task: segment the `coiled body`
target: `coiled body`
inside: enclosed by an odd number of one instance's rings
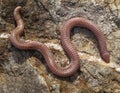
[[[53,57],[53,55],[49,49],[43,44],[39,42],[33,41],[26,41],[20,40],[20,34],[21,36],[24,30],[24,23],[21,17],[19,12],[21,8],[20,6],[19,6],[15,8],[14,12],[14,16],[17,23],[17,27],[11,32],[10,40],[12,44],[16,47],[20,49],[24,49],[26,50],[31,49],[39,51],[44,57],[50,70],[55,74],[58,76],[63,77],[71,76],[72,75],[79,69],[80,65],[79,61],[79,57],[77,53],[72,46],[71,42],[70,41],[70,33],[71,29],[75,26],[80,26],[85,27],[89,29],[94,33],[98,40],[100,46],[100,50],[102,58],[107,62],[109,62],[109,53],[107,52],[105,40],[104,36],[100,31],[94,24],[87,20],[83,18],[73,18],[67,21],[64,25],[62,30],[61,31],[61,39],[62,45],[64,49],[69,57],[71,62],[70,63],[69,65],[65,67],[61,67],[57,65]]]

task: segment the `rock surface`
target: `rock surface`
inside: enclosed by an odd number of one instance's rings
[[[0,93],[120,93],[120,0],[0,0],[0,82]],[[76,72],[73,76],[66,78],[60,78],[53,74],[49,69],[42,55],[36,51],[32,51],[20,50],[11,45],[9,38],[10,33],[15,27],[15,23],[13,15],[13,11],[19,4],[22,8],[21,14],[25,23],[25,31],[23,37],[26,40],[32,40],[41,42],[48,46],[52,51],[55,59],[59,66],[63,66],[67,65],[69,60],[63,50],[60,43],[60,31],[65,21],[73,17],[84,17],[92,21],[100,27],[104,34],[106,38],[107,46],[110,53],[110,63],[106,63],[101,59],[97,45],[97,41],[92,33],[88,30],[84,28],[75,27],[72,32],[71,41],[75,48],[77,50],[81,60],[80,61],[81,66],[78,72]]]

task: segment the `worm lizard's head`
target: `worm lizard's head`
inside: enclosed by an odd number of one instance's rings
[[[105,62],[109,63],[110,61],[110,56],[109,52],[105,52],[103,55],[103,58]]]

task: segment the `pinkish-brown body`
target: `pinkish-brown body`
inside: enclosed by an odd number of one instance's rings
[[[104,36],[100,30],[91,22],[90,21],[83,18],[73,18],[67,21],[64,25],[61,32],[61,39],[62,45],[64,49],[69,57],[71,62],[70,63],[69,65],[65,67],[61,67],[57,65],[50,50],[46,46],[39,42],[35,41],[24,41],[20,40],[20,35],[23,33],[24,29],[24,23],[21,17],[19,12],[21,8],[20,6],[19,6],[15,8],[14,12],[14,16],[17,23],[17,27],[11,32],[10,40],[14,46],[20,49],[31,49],[39,51],[44,57],[50,70],[55,74],[58,76],[63,77],[71,76],[72,75],[78,70],[80,66],[79,57],[77,53],[72,46],[71,42],[70,41],[70,33],[72,28],[76,26],[79,26],[87,28],[91,30],[95,35],[97,37],[100,49],[100,52],[103,59],[107,62],[109,62],[109,54],[107,50]]]

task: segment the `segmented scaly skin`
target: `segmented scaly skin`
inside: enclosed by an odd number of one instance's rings
[[[109,62],[109,53],[107,51],[104,35],[102,33],[98,28],[98,27],[88,20],[87,20],[83,18],[73,18],[67,21],[64,25],[61,31],[61,39],[62,45],[64,49],[69,57],[71,62],[70,63],[69,65],[65,67],[61,67],[57,65],[53,57],[53,55],[49,49],[43,44],[39,42],[35,41],[26,41],[20,40],[20,34],[21,36],[24,30],[24,23],[21,17],[19,12],[20,12],[21,7],[19,6],[17,7],[16,7],[14,11],[14,15],[17,25],[17,27],[12,31],[11,32],[10,40],[13,45],[18,48],[21,49],[27,50],[30,49],[39,51],[44,57],[50,70],[56,75],[62,77],[67,77],[73,75],[80,67],[79,58],[78,53],[74,49],[70,41],[70,35],[71,29],[75,26],[79,26],[84,27],[89,29],[94,33],[98,40],[100,48],[101,55],[103,59],[107,62]]]

